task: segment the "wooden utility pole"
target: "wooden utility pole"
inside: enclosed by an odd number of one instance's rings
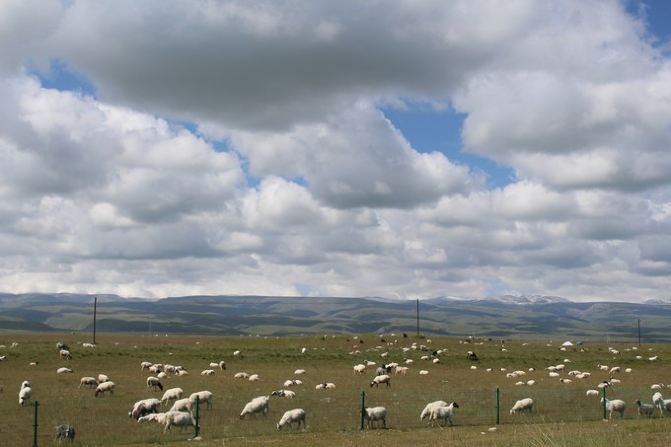
[[[419,313],[419,299],[416,299],[416,327],[417,335],[419,338],[420,332]]]
[[[93,343],[95,346],[96,342],[96,328],[97,308],[97,297],[94,297],[94,303],[93,322]]]

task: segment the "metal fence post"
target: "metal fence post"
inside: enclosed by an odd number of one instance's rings
[[[364,425],[365,419],[364,414],[365,416],[365,391],[361,391],[361,407],[360,426],[360,430],[364,430]]]
[[[606,420],[607,420],[607,404],[606,397],[607,393],[606,391],[607,387],[605,385],[602,389],[603,411],[603,419]]]
[[[496,425],[500,425],[500,391],[498,385],[496,388]]]
[[[199,396],[196,396],[196,402],[195,400],[196,405],[195,418],[195,437],[199,436],[200,429],[199,420],[199,414],[200,400]]]
[[[37,441],[38,423],[38,412],[39,402],[35,400],[34,405],[34,414],[33,435],[33,447],[37,447],[38,445]]]

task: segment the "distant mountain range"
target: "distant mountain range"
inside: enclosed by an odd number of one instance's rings
[[[263,334],[267,335],[345,333],[416,333],[416,301],[375,298],[233,296],[193,296],[158,299],[123,298],[115,295],[98,295],[97,329],[102,332],[227,334]],[[643,340],[648,341],[671,341],[671,300],[650,300],[644,303],[594,302],[573,302],[565,298],[548,296],[505,296],[488,299],[462,299],[443,297],[420,300],[420,329],[422,333],[461,336],[472,335],[501,338],[541,336],[557,336],[588,339],[635,341],[637,337],[637,319],[641,319]],[[0,294],[0,330],[51,331],[91,331],[94,295],[64,294]]]

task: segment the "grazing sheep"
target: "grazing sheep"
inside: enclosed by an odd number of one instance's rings
[[[226,365],[225,360],[224,362],[223,360],[218,363],[220,370],[227,370]]]
[[[297,395],[294,391],[281,389],[283,390],[272,391],[271,396],[275,396],[289,398],[293,398]]]
[[[87,348],[94,348],[97,346],[91,343],[85,342],[86,343],[82,343],[82,347]]]
[[[73,373],[73,370],[69,368],[65,367],[62,367],[57,369],[57,374],[62,374]]]
[[[198,397],[200,404],[206,403],[206,409],[211,409],[212,407],[213,393],[209,391],[199,391],[191,394],[189,398],[193,405],[196,401],[196,397]]]
[[[69,439],[70,441],[74,441],[75,435],[75,431],[74,427],[68,424],[62,424],[55,427],[56,431],[56,440],[65,439]]]
[[[435,401],[427,404],[423,410],[420,415],[420,420],[424,420],[427,417],[429,417],[433,408],[441,406],[445,406],[449,405],[444,401],[440,400],[439,401]]]
[[[395,370],[395,374],[399,374],[406,375],[409,369],[408,367],[400,366],[396,366]]]
[[[105,374],[99,374],[98,377],[98,383],[102,383],[106,382],[110,380],[108,376]]]
[[[236,350],[233,352],[233,356],[239,356],[241,355],[241,351],[240,350]]]
[[[511,409],[510,411],[510,415],[523,412],[531,413],[533,409],[534,401],[530,398],[523,398],[525,399],[518,400]]]
[[[65,349],[61,349],[59,352],[59,356],[61,360],[71,360],[72,358],[72,356],[69,350]]]
[[[293,380],[289,379],[283,383],[284,388],[285,387],[288,387],[300,385],[302,384],[302,381],[298,379]]]
[[[63,350],[69,350],[69,346],[63,342],[62,341],[58,341],[56,345],[56,349],[60,351]]]
[[[244,372],[239,372],[234,374],[234,378],[239,379],[248,379],[249,375],[248,373]]]
[[[245,405],[240,415],[240,419],[242,419],[247,415],[254,415],[258,413],[262,413],[266,415],[268,411],[269,396],[260,396],[253,399]]]
[[[645,404],[641,403],[640,399],[635,401],[638,407],[638,413],[641,417],[643,415],[648,416],[652,416],[654,412],[655,406],[650,404]]]
[[[479,359],[476,353],[472,351],[468,351],[467,354],[467,359],[473,361],[478,361]]]
[[[419,373],[419,375],[428,375],[429,373],[429,371],[427,370],[420,370]]]
[[[367,367],[363,364],[358,364],[353,367],[354,375],[359,374],[363,374],[366,368]]]
[[[327,383],[321,383],[315,386],[316,391],[317,390],[326,389],[335,389],[336,387],[337,386],[333,383],[329,383],[331,382]]]
[[[163,386],[161,383],[159,378],[151,376],[149,376],[146,380],[146,382],[147,388],[151,388],[155,392],[157,389],[161,391],[163,390]]]
[[[191,413],[178,411],[171,411],[166,414],[165,418],[164,433],[165,433],[169,430],[171,426],[175,426],[182,427],[191,426],[196,427],[196,423],[194,418]]]
[[[621,400],[617,399],[613,400],[605,399],[606,407],[609,412],[609,419],[611,419],[614,411],[620,413],[622,419],[624,417],[624,413],[626,406],[625,402]],[[602,404],[605,400],[601,397]]]
[[[390,387],[391,377],[391,376],[384,374],[386,375],[382,375],[376,376],[370,384],[371,387],[376,386],[374,387],[378,387],[378,385],[383,383],[387,385],[387,387]]]
[[[279,422],[277,423],[276,427],[278,431],[287,425],[292,426],[295,422],[297,425],[296,429],[300,429],[301,423],[303,424],[303,428],[306,429],[306,412],[302,409],[299,408],[286,411],[283,415]]]
[[[140,367],[141,365],[141,370],[144,370],[150,368],[152,365],[152,363],[147,361],[142,361]]]
[[[98,383],[96,379],[93,377],[83,377],[80,379],[80,383],[79,388],[80,388],[85,385],[90,388],[92,388],[97,387]]]
[[[107,392],[109,392],[109,394],[113,394],[115,386],[114,382],[109,381],[105,381],[107,382],[100,383],[97,387],[95,391],[95,397],[102,396]]]
[[[169,402],[177,400],[181,398],[183,394],[183,390],[180,388],[172,388],[165,391],[161,399],[162,404],[165,404]]]
[[[179,369],[181,370],[177,370],[176,374],[177,376],[181,376],[188,375],[189,374],[187,370],[183,369]]]
[[[442,420],[444,425],[449,424],[451,427],[452,423],[452,417],[454,412],[454,408],[459,408],[459,406],[455,401],[446,406],[436,406],[431,409],[430,415],[429,419],[430,423]]]
[[[258,381],[260,380],[260,376],[257,374],[253,374],[248,377],[248,381]]]
[[[149,422],[155,422],[161,425],[164,425],[165,423],[167,413],[152,413],[145,415],[137,419],[138,423]]]
[[[586,396],[599,396],[599,391],[592,389],[590,389],[586,391]]]
[[[163,371],[161,372],[159,372],[156,377],[160,379],[164,379],[168,377],[168,376],[165,371],[164,373]]]
[[[386,426],[386,421],[387,411],[385,407],[379,406],[377,407],[366,407],[363,415],[366,422],[366,424],[369,428],[373,428],[375,424],[373,423],[381,421],[384,429]]]
[[[169,411],[170,412],[177,412],[181,411],[186,412],[191,412],[192,406],[192,401],[188,398],[181,398],[183,399],[176,400],[173,404]]]
[[[304,369],[297,369],[294,371],[294,375],[304,375],[306,372],[306,370]]]
[[[145,399],[139,401],[134,404],[130,412],[128,413],[130,418],[137,420],[141,417],[153,413],[157,413],[159,407],[161,403],[159,399],[153,398]]]
[[[27,381],[23,381],[25,382],[22,382],[21,388],[19,392],[19,404],[22,406],[26,405],[30,400],[32,396],[32,389],[29,382]]]
[[[200,372],[201,376],[207,376],[214,375],[215,373],[215,371],[211,369],[206,369],[208,370],[203,370],[201,373]]]

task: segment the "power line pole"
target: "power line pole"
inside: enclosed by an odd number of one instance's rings
[[[641,320],[639,319],[637,320],[638,324],[638,345],[640,348],[641,344]]]
[[[420,332],[419,313],[419,299],[416,299],[416,327],[417,335],[419,338]]]
[[[97,297],[94,297],[94,303],[93,322],[93,343],[95,346],[96,342],[96,329],[97,309]]]

